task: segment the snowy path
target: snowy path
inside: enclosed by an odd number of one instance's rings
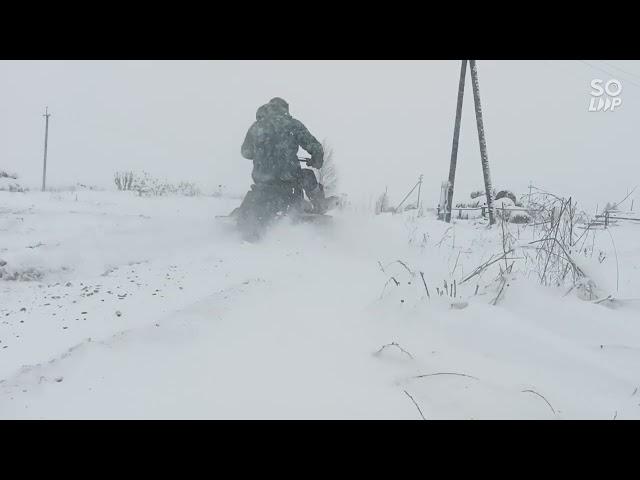
[[[523,282],[514,283],[500,306],[489,306],[487,296],[472,296],[461,286],[469,307],[452,310],[449,300],[434,293],[454,267],[469,271],[498,246],[489,233],[460,225],[452,247],[436,246],[447,227],[429,220],[338,215],[329,229],[311,226],[279,227],[260,245],[245,244],[211,217],[230,210],[234,202],[211,199],[141,199],[108,193],[81,192],[79,201],[62,194],[53,198],[36,194],[0,198],[0,256],[11,265],[48,270],[41,282],[0,281],[0,418],[421,418],[409,394],[428,418],[640,418],[640,309],[633,305],[616,311]],[[633,255],[625,272],[629,288],[636,287],[638,258],[633,242],[618,241],[618,250]],[[425,299],[423,286],[411,281],[396,260],[424,271],[433,298]],[[390,274],[394,274],[403,285],[381,293]],[[392,345],[376,355],[381,346],[396,341],[406,352]]]

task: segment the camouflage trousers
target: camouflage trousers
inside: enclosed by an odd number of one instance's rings
[[[268,191],[267,198],[271,201],[278,203],[279,198],[285,203],[294,203],[299,200],[302,201],[304,192],[311,201],[324,199],[324,188],[317,180],[313,170],[299,168],[292,176],[293,180],[290,182],[277,181],[263,182],[254,177],[255,184],[252,186],[252,190]],[[247,194],[238,210],[242,209],[251,202],[252,195]]]

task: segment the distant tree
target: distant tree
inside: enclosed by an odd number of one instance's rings
[[[9,173],[5,171],[0,170],[0,191],[19,192],[24,192],[28,190],[23,187],[17,182],[18,176],[17,174]]]
[[[375,206],[375,214],[380,214],[380,213],[393,211],[393,208],[389,206],[388,188],[385,188],[385,192],[384,192],[377,198]]]
[[[319,169],[318,181],[323,185],[326,193],[328,194],[332,194],[336,192],[338,183],[338,178],[337,169],[334,161],[333,148],[328,143],[326,139],[323,141],[324,159],[323,167]]]

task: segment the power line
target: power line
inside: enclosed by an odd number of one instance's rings
[[[614,75],[609,71],[604,69],[597,66],[591,64],[587,62],[582,60],[578,60],[579,62],[584,64],[588,66],[601,72],[605,73],[609,75]]]
[[[640,75],[630,72],[615,65],[605,61],[601,60],[601,62],[606,64],[630,76],[639,80],[640,80]]]
[[[580,62],[592,68],[599,70],[599,71],[611,76],[614,77],[618,76],[610,71],[594,65],[582,60],[577,60]],[[627,79],[625,79],[625,82],[627,82],[640,88],[640,84]]]

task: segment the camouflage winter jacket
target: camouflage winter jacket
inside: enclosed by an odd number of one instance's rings
[[[248,131],[241,149],[242,156],[254,162],[252,177],[255,183],[270,183],[276,181],[291,181],[298,177],[301,167],[297,155],[300,146],[310,154],[318,166],[322,165],[324,152],[321,144],[307,129],[301,122],[291,116],[287,112],[268,104],[259,108],[256,114],[257,119]]]

